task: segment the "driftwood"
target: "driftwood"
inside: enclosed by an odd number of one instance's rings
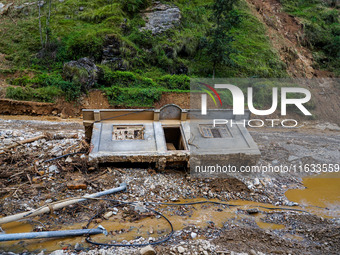
[[[46,134],[35,137],[24,140],[19,142],[18,140],[16,143],[15,143],[11,145],[4,148],[2,148],[3,152],[0,152],[0,154],[4,154],[5,152],[6,151],[7,151],[20,145],[27,144],[25,143],[30,143],[41,139],[46,138]]]
[[[49,133],[44,133],[46,134],[41,135],[31,138],[21,141],[17,141],[11,145],[0,149],[4,151],[0,152],[0,155],[5,153],[5,152],[18,146],[21,145],[28,143],[29,143],[42,139],[49,139],[47,140],[58,139],[76,138],[78,137],[77,134],[58,134],[54,135]]]
[[[0,219],[0,225],[3,224],[11,222],[16,221],[29,217],[31,217],[39,215],[46,213],[52,212],[56,210],[60,209],[73,204],[84,201],[88,199],[93,199],[97,198],[101,196],[107,195],[121,191],[126,190],[127,186],[126,187],[126,183],[122,183],[119,187],[96,193],[90,195],[86,195],[82,197],[74,198],[54,203],[52,203],[37,209],[5,217],[1,218]]]

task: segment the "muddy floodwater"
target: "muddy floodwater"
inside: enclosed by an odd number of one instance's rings
[[[265,214],[283,210],[303,210],[325,218],[340,217],[340,212],[339,208],[340,202],[339,195],[340,179],[333,176],[305,177],[304,183],[308,189],[300,190],[290,190],[285,194],[293,201],[301,203],[301,206],[288,207],[280,206],[274,206],[270,204],[239,200],[224,202],[214,199],[209,201],[225,203],[236,206],[231,206],[215,204],[200,204],[184,206],[184,214],[180,216],[175,214],[170,208],[176,207],[175,205],[171,206],[161,205],[157,206],[157,210],[162,212],[171,222],[175,231],[177,231],[189,226],[194,226],[198,228],[206,228],[213,222],[214,226],[221,228],[225,224],[230,224],[237,221],[250,219],[256,222],[258,227],[265,230],[280,230],[285,229],[286,225],[265,221]],[[162,218],[148,217],[132,222],[122,220],[122,214],[121,212],[108,219],[99,223],[109,232],[108,236],[101,234],[92,237],[92,241],[103,243],[107,243],[113,240],[117,242],[121,242],[125,240],[132,240],[139,237],[150,238],[157,238],[170,232],[170,225]],[[29,240],[5,242],[1,243],[2,249],[18,252],[25,250],[34,251],[51,251],[66,248],[73,246],[77,243],[83,245],[83,247],[88,247],[84,237],[71,237],[73,238],[43,239]],[[8,233],[32,232],[33,228],[31,224],[20,222],[13,222],[1,226]],[[66,230],[71,229],[81,229],[85,227],[86,223],[78,224],[60,226],[60,229]],[[198,199],[180,200],[175,204],[207,201],[203,197]],[[241,212],[255,208],[258,208],[259,212],[254,214],[246,214]],[[95,228],[98,224],[91,224],[89,228]],[[290,238],[298,239],[299,236],[290,235]],[[203,238],[198,235],[196,239]]]
[[[147,205],[167,217],[173,226],[174,232],[173,237],[160,245],[155,246],[158,255],[178,253],[183,247],[194,254],[193,244],[199,255],[204,247],[211,247],[207,254],[220,254],[215,251],[250,253],[250,249],[267,254],[337,254],[340,249],[338,238],[340,234],[340,174],[326,174],[304,177],[302,180],[300,175],[237,175],[226,178],[194,178],[183,169],[169,169],[162,171],[152,168],[103,165],[96,167],[88,164],[87,156],[79,153],[87,148],[83,140],[84,130],[79,120],[65,123],[56,119],[22,119],[15,117],[8,120],[0,120],[0,141],[7,146],[25,139],[39,136],[45,132],[56,134],[67,139],[43,139],[17,147],[10,153],[0,154],[0,213],[3,217],[26,211],[60,201],[117,187],[124,182],[129,186],[126,191],[106,196],[111,201],[97,200],[85,201],[53,212],[21,221],[0,225],[6,234],[15,233],[79,229],[85,228],[90,218],[94,217],[89,229],[102,225],[109,232],[108,236],[101,234],[91,236],[92,240],[99,243],[114,243],[137,244],[153,242],[167,236],[170,232],[170,226],[166,220],[150,212],[140,212],[136,208],[122,204],[116,208],[112,201],[130,202],[149,201]],[[323,162],[334,164],[340,157],[340,132],[314,130],[308,126],[302,129],[290,130],[275,129],[250,131],[261,152],[259,164],[294,164],[299,165]],[[27,251],[35,255],[45,250],[45,254],[55,250],[64,250],[70,253],[81,250],[93,252],[97,247],[87,243],[84,236],[68,238],[25,240],[0,243],[0,254],[5,251],[20,253]],[[138,254],[139,248],[117,248],[109,251],[113,254]],[[204,203],[192,205],[182,205],[181,203],[203,202],[207,200],[229,204]],[[50,159],[70,152],[76,154],[49,162]],[[174,203],[177,205],[160,205],[153,202]],[[112,212],[112,216],[108,218],[104,217],[108,212]]]
[[[285,194],[287,198],[291,201],[298,202],[301,206],[305,206],[310,208],[313,213],[314,211],[317,215],[321,210],[326,213],[322,216],[331,217],[339,217],[340,213],[340,173],[328,173],[315,176],[307,177],[303,179],[303,185],[307,188],[303,189],[296,189],[288,190]],[[327,208],[330,210],[325,210],[320,208]]]

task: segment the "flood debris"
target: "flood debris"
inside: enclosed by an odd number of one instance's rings
[[[129,188],[127,192],[108,195],[109,199],[126,203],[139,200],[143,205],[150,206],[153,202],[176,203],[211,200],[213,201],[238,202],[244,205],[233,209],[226,206],[210,204],[171,206],[161,206],[154,207],[168,217],[174,225],[174,233],[172,238],[158,246],[152,246],[158,254],[180,254],[178,248],[186,254],[235,254],[254,253],[259,254],[282,253],[300,254],[304,253],[321,254],[335,254],[340,248],[339,243],[335,241],[339,233],[339,220],[337,214],[329,215],[331,219],[295,211],[268,211],[262,207],[257,214],[251,215],[246,211],[252,203],[268,203],[270,208],[276,205],[290,206],[294,204],[285,197],[285,190],[302,187],[301,182],[296,176],[239,176],[224,179],[204,178],[196,178],[176,169],[157,171],[151,166],[131,168],[122,165],[118,168],[105,165],[91,166],[87,164],[87,154],[76,154],[60,157],[67,154],[86,150],[82,144],[84,133],[81,124],[49,123],[42,124],[26,123],[19,127],[20,122],[11,123],[0,120],[0,147],[10,145],[20,138],[26,139],[41,135],[45,132],[77,134],[77,138],[54,140],[43,139],[13,148],[9,152],[0,155],[0,216],[12,215],[20,211],[29,211],[40,206],[57,202],[65,198],[83,197],[87,193],[94,193],[117,186],[125,181]],[[43,214],[35,218],[28,218],[21,223],[10,222],[20,227],[28,224],[31,228],[25,231],[43,231],[65,229],[69,227],[82,228],[98,211],[102,212],[92,221],[91,229],[101,223],[112,233],[103,241],[101,235],[92,237],[93,241],[128,244],[142,244],[151,243],[168,233],[169,229],[164,220],[153,213],[139,213],[134,206],[115,208],[111,202],[103,200],[87,201],[65,207],[50,214]],[[275,130],[271,132],[255,130],[250,132],[262,151],[261,164],[270,163],[276,159],[280,162],[289,162],[289,157],[295,155],[300,161],[316,160],[319,156],[333,161],[337,154],[333,151],[339,149],[339,135],[333,133],[297,132],[293,131],[283,134]],[[76,252],[83,255],[114,254],[139,254],[141,247],[103,247],[85,244],[83,240],[76,237],[65,241],[58,239],[52,242],[40,241],[33,244],[29,241],[22,241],[14,246],[2,243],[0,253],[10,251],[18,253],[46,250],[44,254],[57,250],[56,254],[71,254]],[[87,185],[85,189],[68,189],[66,185],[77,180]],[[14,230],[3,224],[2,228],[9,233]],[[84,250],[77,251],[76,243],[81,244]],[[73,162],[65,162],[68,156]],[[321,145],[314,152],[315,145]],[[298,209],[304,206],[303,202],[299,205]],[[335,213],[331,209],[326,213]]]
[[[0,225],[3,224],[29,217],[31,217],[39,215],[60,209],[70,205],[84,201],[88,199],[90,199],[97,198],[102,196],[107,195],[126,190],[127,186],[126,187],[126,183],[122,183],[119,188],[115,188],[100,192],[89,195],[84,195],[84,196],[80,198],[76,198],[68,199],[68,200],[57,203],[52,203],[37,209],[26,212],[13,215],[2,218],[0,218]]]

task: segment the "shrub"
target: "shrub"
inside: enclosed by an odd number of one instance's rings
[[[103,89],[108,98],[111,105],[117,105],[131,107],[152,107],[155,101],[157,101],[160,99],[162,92],[160,89],[154,88],[124,88],[117,86],[113,86],[111,87]]]
[[[168,89],[174,89],[185,90],[189,90],[190,88],[190,79],[188,76],[184,75],[164,75],[166,76],[162,76],[158,81],[161,86]]]
[[[19,88],[9,87],[6,94],[7,97],[17,100],[34,100],[46,102],[52,102],[56,96],[64,95],[67,101],[73,101],[77,99],[82,93],[81,88],[81,84],[78,82],[74,82],[64,81],[61,75],[53,73],[52,74],[42,73],[36,75],[32,78],[25,76],[11,80],[10,83],[13,85],[22,86],[25,88]]]
[[[68,101],[73,101],[80,97],[80,96],[82,93],[82,85],[79,83],[77,83],[64,81],[59,84],[60,89],[64,92],[65,99]]]
[[[14,78],[10,80],[9,81],[10,84],[12,85],[21,86],[25,86],[31,83],[31,81],[29,77],[27,76],[21,76],[23,77]]]
[[[129,14],[134,14],[138,12],[142,9],[146,8],[150,3],[152,1],[148,0],[120,0],[121,6],[122,4],[122,9]]]
[[[127,71],[112,71],[106,66],[101,66],[103,73],[102,78],[101,76],[98,82],[98,83],[105,86],[110,86],[131,87],[148,88],[153,87],[157,87],[157,85],[152,79],[144,77],[136,73],[134,73]]]
[[[62,93],[61,89],[52,86],[44,87],[36,89],[33,88],[28,86],[29,87],[7,87],[6,92],[6,97],[9,98],[16,100],[20,100],[31,101],[31,100],[43,102],[54,102],[55,99],[62,94]]]

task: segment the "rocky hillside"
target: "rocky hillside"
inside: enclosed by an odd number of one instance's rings
[[[36,2],[25,0],[1,0],[0,7],[0,75],[1,95],[12,99],[54,102],[57,97],[63,96],[70,101],[79,99],[81,94],[92,88],[99,88],[105,91],[111,104],[131,106],[150,106],[159,99],[164,91],[176,92],[189,90],[189,77],[212,77],[212,64],[208,53],[205,49],[205,41],[214,24],[211,19],[212,11],[210,7],[213,1],[191,0],[156,1],[146,0],[87,1],[83,0],[49,0]],[[217,65],[216,77],[332,77],[340,75],[339,58],[340,41],[339,6],[336,1],[312,0],[238,0],[234,7],[236,15],[240,21],[230,32],[233,39],[231,46],[234,50],[230,63]]]

